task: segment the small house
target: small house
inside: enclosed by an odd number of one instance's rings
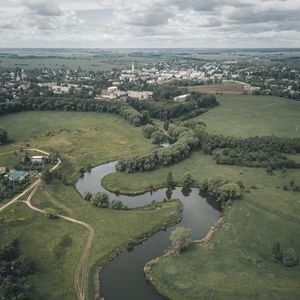
[[[45,157],[43,156],[34,156],[30,157],[31,164],[32,163],[43,163],[45,159]]]

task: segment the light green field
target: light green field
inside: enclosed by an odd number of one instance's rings
[[[243,199],[236,202],[225,213],[225,222],[211,241],[201,246],[195,246],[183,254],[170,258],[164,258],[161,263],[156,266],[151,274],[154,279],[155,288],[168,298],[176,300],[225,299],[298,299],[300,295],[300,267],[289,268],[271,262],[271,250],[274,243],[278,240],[284,249],[292,247],[300,254],[300,242],[298,238],[300,234],[300,213],[299,192],[284,191],[282,186],[289,185],[290,180],[294,179],[299,186],[300,170],[289,170],[285,176],[279,170],[272,176],[267,175],[265,169],[244,168],[232,166],[216,165],[213,159],[203,154],[194,152],[191,157],[169,168],[161,168],[155,171],[136,174],[126,174],[115,173],[104,178],[105,185],[112,189],[116,187],[121,191],[131,192],[137,190],[149,189],[151,185],[157,187],[165,185],[167,173],[171,170],[176,181],[181,185],[182,173],[189,171],[195,180],[194,186],[203,178],[220,174],[227,176],[235,181],[241,180],[250,189],[250,193],[245,193]],[[255,185],[256,189],[250,188]]]
[[[216,165],[212,158],[194,151],[189,158],[171,167],[157,169],[153,171],[133,174],[116,173],[106,176],[103,182],[109,189],[130,192],[146,190],[166,185],[166,174],[171,170],[179,185],[184,172],[190,171],[195,181],[195,186],[204,177],[223,174],[235,181],[242,180],[251,191],[225,211],[225,221],[211,241],[201,246],[194,246],[182,255],[165,259],[153,269],[152,274],[156,288],[163,294],[173,300],[216,299],[299,299],[300,267],[288,268],[271,262],[271,247],[278,240],[284,249],[293,247],[300,257],[300,214],[299,193],[282,190],[293,178],[299,186],[300,170],[288,170],[286,174],[276,171],[273,176],[267,175],[266,170],[233,166]],[[143,138],[140,128],[135,128],[116,116],[91,113],[39,112],[27,112],[0,117],[1,127],[6,128],[13,143],[1,147],[1,152],[18,149],[27,145],[47,150],[56,149],[63,161],[61,168],[73,184],[78,177],[78,169],[89,164],[96,165],[128,155],[140,154],[150,150],[153,146],[150,141]],[[86,231],[79,226],[58,220],[49,220],[31,211],[22,204],[16,204],[0,214],[0,237],[3,242],[14,236],[19,238],[25,254],[36,260],[40,267],[33,278],[35,290],[45,299],[74,299],[73,280],[74,269],[86,241]],[[54,207],[61,213],[87,222],[95,228],[95,239],[93,243],[89,263],[89,274],[88,299],[95,299],[95,275],[102,262],[127,244],[129,240],[137,240],[143,236],[175,221],[180,212],[177,202],[165,203],[162,208],[151,211],[118,211],[94,208],[84,201],[72,186],[64,186],[58,180],[49,185],[40,187],[32,202],[40,208]],[[258,135],[299,136],[295,128],[298,121],[300,102],[271,97],[233,96],[221,96],[220,106],[197,118],[207,124],[210,131],[227,135],[247,136]],[[241,106],[251,110],[251,115],[239,114]],[[28,221],[15,221],[22,216]],[[13,161],[14,157],[9,154],[9,159]],[[69,248],[70,238],[73,244]],[[295,159],[299,162],[299,154]]]
[[[300,137],[300,105],[299,101],[295,101],[288,99],[269,96],[225,95],[218,95],[220,106],[210,110],[206,113],[195,118],[193,120],[201,121],[207,124],[207,130],[211,132],[225,135],[244,136],[263,136],[272,135],[290,137]]]
[[[1,147],[1,153],[29,146],[47,150],[56,150],[63,161],[63,165],[59,168],[66,173],[69,180],[75,182],[78,177],[78,170],[81,166],[96,165],[119,158],[121,155],[142,153],[152,147],[151,142],[143,138],[140,128],[134,128],[120,118],[110,114],[54,112],[26,112],[1,117],[1,126],[7,129],[12,143]],[[49,220],[20,203],[12,206],[0,214],[0,237],[3,242],[13,237],[20,239],[23,252],[35,261],[38,267],[33,278],[34,288],[42,299],[74,299],[75,295],[73,279],[73,275],[87,238],[87,231],[78,225],[59,220]],[[117,252],[126,247],[129,241],[137,241],[146,235],[150,234],[169,224],[174,223],[180,214],[180,206],[177,202],[165,203],[162,207],[152,211],[135,210],[131,211],[119,211],[94,208],[89,203],[85,202],[73,186],[64,186],[60,181],[55,181],[49,185],[40,187],[32,200],[33,204],[41,208],[53,207],[59,212],[88,223],[96,230],[89,261],[88,299],[93,299],[97,291],[95,283],[95,278],[102,263]],[[16,158],[14,154],[0,155],[0,162],[8,165],[14,163]],[[23,217],[27,221],[15,221]]]
[[[89,164],[96,165],[109,161],[115,160],[122,156],[144,153],[153,147],[152,142],[144,138],[140,128],[135,128],[119,117],[109,114],[70,112],[24,112],[1,117],[1,127],[6,128],[12,144],[1,147],[1,152],[18,149],[21,147],[35,147],[50,151],[53,150],[58,151],[64,163],[62,169],[73,183],[78,177],[78,171],[81,167],[85,167]]]

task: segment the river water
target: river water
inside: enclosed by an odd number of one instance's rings
[[[145,264],[151,260],[163,254],[171,245],[169,238],[170,234],[178,225],[192,228],[192,239],[199,239],[203,238],[219,216],[219,211],[212,206],[207,200],[199,195],[198,189],[193,188],[188,191],[185,191],[178,187],[171,191],[166,188],[159,189],[153,192],[148,192],[141,195],[133,196],[117,195],[107,191],[101,186],[101,180],[105,175],[115,172],[116,161],[93,168],[90,172],[85,173],[83,178],[80,178],[76,185],[78,191],[83,195],[87,192],[95,193],[102,192],[108,193],[111,199],[117,199],[121,201],[130,208],[141,206],[149,203],[153,200],[161,201],[164,199],[179,199],[183,205],[182,219],[180,223],[171,227],[164,231],[160,231],[139,245],[135,246],[133,250],[124,252],[103,268],[100,277],[101,295],[107,300],[163,300],[164,298],[156,293],[154,289],[146,282],[143,270]]]

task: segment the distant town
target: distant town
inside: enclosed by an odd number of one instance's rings
[[[239,87],[239,93],[245,94],[272,95],[296,99],[300,99],[300,72],[292,66],[284,63],[265,64],[253,64],[253,57],[251,62],[242,58],[235,60],[211,61],[196,65],[192,63],[188,64],[169,62],[144,64],[132,62],[131,68],[109,71],[84,71],[79,68],[75,70],[67,68],[54,69],[50,68],[27,70],[20,68],[0,68],[0,101],[5,102],[22,97],[24,94],[36,96],[75,95],[85,98],[115,100],[125,100],[129,97],[141,100],[152,99],[155,88],[159,85],[170,84],[181,86],[200,86],[230,84]],[[184,101],[190,93],[183,94],[177,94],[169,100],[178,101]],[[210,92],[204,88],[203,92]],[[225,92],[220,88],[220,93]]]

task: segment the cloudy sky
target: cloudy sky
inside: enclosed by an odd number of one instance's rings
[[[229,47],[300,47],[300,0],[0,0],[0,47],[80,47],[84,48],[93,47],[101,48],[182,47],[216,48]]]

